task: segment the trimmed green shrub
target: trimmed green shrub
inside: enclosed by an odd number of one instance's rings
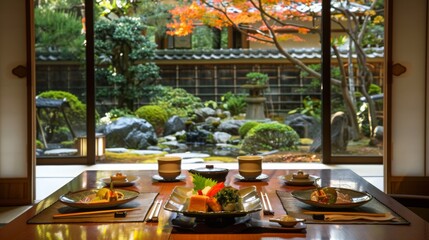
[[[247,81],[246,84],[255,85],[266,85],[269,80],[269,79],[268,75],[263,73],[257,72],[250,72],[246,74]]]
[[[239,134],[241,138],[244,138],[251,129],[256,126],[260,124],[260,122],[253,121],[249,121],[245,123],[239,128]]]
[[[201,100],[201,99],[189,93],[185,89],[179,88],[174,88],[168,86],[162,87],[152,88],[151,99],[151,104],[160,106],[167,111],[169,116],[173,116],[176,115],[180,117],[193,117],[195,109],[204,107],[204,105]]]
[[[137,109],[135,113],[138,117],[147,120],[154,128],[158,136],[162,135],[165,123],[167,122],[168,118],[168,114],[166,110],[162,107],[154,105],[146,105]]]
[[[75,148],[75,141],[73,140],[67,140],[69,141],[65,141],[61,142],[61,146],[65,148]]]
[[[272,122],[268,123],[262,123],[252,128],[244,139],[241,149],[242,150],[249,153],[256,153],[259,151],[284,150],[289,150],[296,149],[300,139],[297,133],[290,126],[276,122]]]

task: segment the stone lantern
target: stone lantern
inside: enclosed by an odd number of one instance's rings
[[[263,95],[263,90],[267,88],[269,84],[267,84],[269,79],[267,74],[256,72],[251,72],[246,75],[247,79],[246,84],[242,85],[242,89],[243,88],[248,90],[249,94],[245,99],[247,105],[246,114],[246,119],[261,120],[265,119],[265,105],[266,99]]]

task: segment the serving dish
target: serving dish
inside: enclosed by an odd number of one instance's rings
[[[200,218],[226,218],[241,217],[253,212],[261,211],[262,207],[260,198],[256,191],[256,187],[255,186],[239,189],[238,193],[239,195],[238,210],[227,212],[229,211],[211,212],[200,212],[188,211],[189,200],[193,192],[193,188],[190,187],[176,186],[173,190],[165,205],[164,204],[164,209],[169,211],[183,214],[184,216]]]
[[[203,168],[199,168],[191,169],[188,171],[193,174],[198,174],[203,177],[208,178],[210,178],[218,182],[223,182],[226,180],[226,176],[228,175],[229,170],[225,168],[215,168],[214,165],[207,165]]]
[[[372,200],[372,195],[362,192],[356,191],[351,189],[339,188],[335,188],[337,192],[350,196],[350,203],[341,203],[327,204],[314,201],[311,200],[311,193],[316,189],[302,190],[297,190],[292,192],[291,195],[296,199],[311,206],[323,208],[334,208],[338,209],[343,208],[351,208],[360,206],[365,204]]]
[[[113,181],[113,186],[116,187],[124,187],[136,185],[134,184],[141,178],[137,176],[128,176],[125,181]],[[105,177],[107,178],[101,178],[100,181],[104,183],[106,186],[110,186],[111,182],[111,178],[109,177]]]
[[[108,202],[97,202],[93,203],[89,201],[96,196],[98,189],[88,189],[90,190],[85,190],[74,192],[70,192],[59,197],[59,201],[71,207],[78,208],[88,209],[109,208],[115,207],[125,203],[129,202],[138,197],[139,192],[121,189],[115,189],[115,191],[120,192],[124,195],[124,198],[120,200]]]
[[[157,174],[152,176],[152,180],[160,182],[176,182],[181,181],[186,179],[186,176],[184,175],[180,175],[173,179],[165,179],[159,175]]]
[[[254,182],[267,180],[269,177],[268,175],[261,173],[263,174],[261,174],[255,178],[246,178],[239,174],[235,174],[234,177],[236,179],[240,181],[247,182]]]
[[[295,186],[309,186],[314,185],[315,181],[319,179],[319,177],[309,175],[308,178],[297,178],[290,174],[291,175],[286,175],[281,177],[281,179],[285,181],[285,184]]]

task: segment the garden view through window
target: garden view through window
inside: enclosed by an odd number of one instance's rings
[[[153,163],[157,157],[169,154],[181,155],[187,162],[202,162],[206,161],[233,162],[240,155],[263,155],[266,162],[322,162],[324,158],[339,158],[350,159],[354,162],[365,162],[369,159],[378,159],[381,163],[383,134],[384,12],[383,1],[331,1],[331,42],[330,103],[322,102],[322,83],[325,75],[322,71],[322,1],[291,1],[287,5],[281,1],[264,5],[264,11],[260,11],[260,6],[223,1],[223,5],[210,1],[138,1],[94,0],[94,70],[95,79],[87,79],[85,2],[81,0],[54,1],[48,0],[35,3],[37,123],[37,161],[50,159],[57,163],[73,163],[73,159],[86,157],[88,144],[95,144],[96,163]],[[96,132],[95,143],[87,143],[87,80],[95,83],[95,102]],[[331,122],[330,143],[323,143],[322,107],[329,103]],[[329,157],[323,152],[323,144],[330,144]]]

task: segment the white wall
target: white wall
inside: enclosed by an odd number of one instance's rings
[[[406,67],[407,71],[402,75],[393,78],[392,89],[392,147],[391,172],[392,176],[429,176],[429,171],[423,166],[429,166],[429,162],[425,152],[426,146],[425,142],[429,137],[429,130],[426,126],[429,112],[424,111],[428,104],[426,84],[427,79],[427,49],[428,43],[426,37],[428,29],[426,14],[428,13],[427,0],[414,0],[412,1],[394,1],[393,20],[393,64],[398,63]]]
[[[19,65],[25,66],[26,62],[26,37],[25,0],[1,0],[0,3],[0,178],[17,177],[27,177],[27,121],[27,112],[26,79],[17,77],[12,74],[12,69]]]

